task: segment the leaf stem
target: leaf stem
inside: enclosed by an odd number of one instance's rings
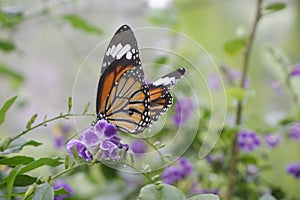
[[[12,141],[22,136],[30,131],[39,127],[47,125],[47,123],[54,121],[58,119],[62,119],[63,118],[65,119],[69,117],[80,116],[94,116],[94,114],[72,114],[69,113],[65,114],[61,114],[50,119],[46,120],[45,120],[42,122],[25,130],[13,137],[12,137],[11,141]]]
[[[249,59],[253,44],[258,24],[262,16],[262,11],[261,7],[262,3],[263,0],[257,0],[255,20],[248,40],[244,50],[243,59],[243,65],[242,76],[241,80],[240,85],[241,88],[245,89],[245,84],[249,66]],[[239,151],[237,145],[237,134],[235,134],[232,143],[230,151],[230,156],[231,154],[228,173],[228,186],[226,191],[225,198],[227,200],[231,200],[236,182],[235,177],[236,177],[237,159]],[[236,126],[239,126],[241,124],[243,107],[243,101],[239,100],[237,108],[235,123]]]

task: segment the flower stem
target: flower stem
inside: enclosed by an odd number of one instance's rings
[[[47,124],[48,123],[54,121],[58,119],[62,119],[63,118],[65,119],[69,117],[80,116],[95,116],[92,114],[72,114],[68,113],[66,114],[61,114],[50,119],[46,120],[45,120],[42,122],[25,130],[13,137],[12,137],[11,141],[15,140],[20,137],[32,130],[42,126],[46,126]]]
[[[148,145],[149,145],[156,151],[157,151],[160,156],[160,157],[165,163],[169,164],[171,162],[167,159],[169,158],[167,158],[162,154],[164,153],[161,153],[159,149],[151,143],[148,139],[144,138],[144,139]]]
[[[258,24],[259,20],[261,19],[262,13],[261,7],[262,3],[262,0],[257,0],[256,13],[255,20],[248,40],[244,50],[243,59],[243,63],[242,76],[241,80],[240,85],[241,88],[245,89],[245,81],[247,76],[249,65],[249,59],[253,44]],[[233,139],[230,151],[230,156],[231,154],[228,173],[228,185],[225,196],[225,200],[231,200],[233,195],[234,189],[234,188],[236,184],[235,176],[236,178],[237,159],[239,151],[237,147],[237,135],[236,133]],[[239,100],[237,108],[235,123],[236,126],[239,126],[241,124],[243,107],[243,101]]]

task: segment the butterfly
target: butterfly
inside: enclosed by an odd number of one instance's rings
[[[103,119],[110,123],[116,125],[117,129],[121,131],[134,134],[138,134],[154,122],[158,120],[159,116],[166,112],[168,108],[172,105],[173,98],[170,92],[170,87],[178,82],[186,72],[185,68],[181,68],[168,74],[149,84],[146,84],[144,77],[144,73],[139,56],[139,50],[137,45],[137,41],[131,28],[127,25],[122,25],[113,36],[105,53],[104,58],[102,63],[101,74],[98,85],[96,107],[97,120]]]

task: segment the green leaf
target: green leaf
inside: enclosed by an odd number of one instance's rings
[[[64,195],[66,195],[70,193],[63,188],[60,188],[56,190],[55,189],[54,194],[55,196]]]
[[[10,144],[2,153],[3,154],[16,153],[23,149],[23,147],[28,146],[32,146],[36,147],[42,144],[43,143],[40,143],[36,141],[31,140],[29,141],[23,138],[19,138],[17,139],[12,141]]]
[[[14,183],[14,186],[19,187],[23,187],[31,185],[36,182],[37,182],[38,177],[37,179],[37,177],[34,177],[24,174],[20,175],[17,175]],[[38,184],[40,182],[39,180]]]
[[[26,130],[30,129],[32,125],[35,121],[38,115],[36,114],[32,115],[32,116],[28,122],[27,122],[26,126]]]
[[[82,114],[86,114],[87,110],[88,111],[90,104],[90,102],[88,102],[85,106],[83,111]]]
[[[175,187],[170,185],[164,184],[163,184],[160,186],[155,185],[153,184],[149,184],[151,185],[147,185],[142,188],[138,197],[138,200],[158,200],[156,199],[165,200],[171,199],[174,200],[182,200],[186,199],[183,193]]]
[[[97,27],[96,27],[92,25],[87,21],[81,17],[77,15],[63,15],[62,18],[64,20],[71,24],[74,28],[82,30],[86,32],[100,35],[104,32],[103,31]]]
[[[14,166],[19,165],[21,164],[26,165],[34,161],[34,158],[33,157],[21,156],[16,156],[12,157],[0,159],[0,165]]]
[[[9,40],[1,39],[0,40],[0,49],[2,49],[4,51],[9,52],[15,50],[15,46],[13,42]]]
[[[245,96],[245,90],[243,88],[239,87],[231,87],[227,89],[226,90],[226,94],[230,97],[234,98],[238,100],[243,100]]]
[[[257,165],[257,158],[255,156],[249,155],[244,155],[240,158],[240,162],[247,165],[251,164],[256,165]]]
[[[32,200],[53,200],[54,198],[54,191],[51,185],[50,185],[46,182],[42,184],[37,187],[33,195]]]
[[[68,100],[68,112],[69,114],[72,108],[72,97],[69,97]]]
[[[211,194],[200,194],[202,195],[197,195],[187,199],[188,200],[220,200],[220,199],[217,195]]]
[[[220,135],[222,139],[229,139],[231,140],[233,136],[237,134],[238,130],[237,128],[231,128],[227,127],[223,129],[221,135]]]
[[[155,60],[154,61],[155,64],[160,65],[165,65],[168,61],[168,57],[166,56],[162,56],[160,57]]]
[[[233,40],[232,40],[225,43],[224,48],[225,52],[231,55],[234,55],[238,53],[245,47],[247,40],[247,38],[238,38]]]
[[[17,96],[15,96],[6,101],[0,110],[0,125],[4,122],[6,113],[8,110],[13,104],[17,98]]]
[[[37,160],[36,160],[25,166],[24,166],[20,172],[20,174],[23,173],[25,173],[33,170],[42,166],[46,165],[54,167],[58,166],[63,163],[61,159],[62,158],[54,158],[56,159],[48,158],[41,158]]]
[[[0,75],[10,78],[12,80],[13,86],[17,87],[23,83],[24,82],[24,78],[23,75],[16,71],[15,71],[10,67],[5,66],[4,64],[0,63]]]
[[[7,178],[7,190],[6,199],[8,200],[12,199],[11,198],[12,193],[15,180],[16,177],[20,170],[21,170],[22,166],[20,165],[17,166],[13,169],[12,170],[9,174]]]
[[[4,9],[3,10],[3,6],[0,10],[0,21],[4,27],[8,27],[9,28],[14,27],[21,23],[23,19],[23,12],[21,10],[17,10],[13,12],[12,11],[8,11]]]
[[[286,6],[286,4],[282,2],[274,2],[276,3],[272,3],[266,6],[265,9],[268,13],[274,12],[284,9]]]
[[[99,165],[102,173],[103,175],[106,179],[107,180],[111,180],[118,177],[117,171],[114,169],[106,165]]]

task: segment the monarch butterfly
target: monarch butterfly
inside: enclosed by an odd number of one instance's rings
[[[112,38],[105,53],[102,65],[101,74],[98,85],[96,108],[97,120],[104,119],[110,123],[115,124],[118,130],[129,133],[136,134],[141,132],[160,117],[159,116],[166,112],[168,108],[172,105],[173,98],[169,90],[171,86],[177,83],[185,73],[185,68],[181,68],[164,76],[150,84],[146,84],[144,78],[144,74],[139,56],[139,51],[134,33],[128,25],[122,25],[116,32]]]

